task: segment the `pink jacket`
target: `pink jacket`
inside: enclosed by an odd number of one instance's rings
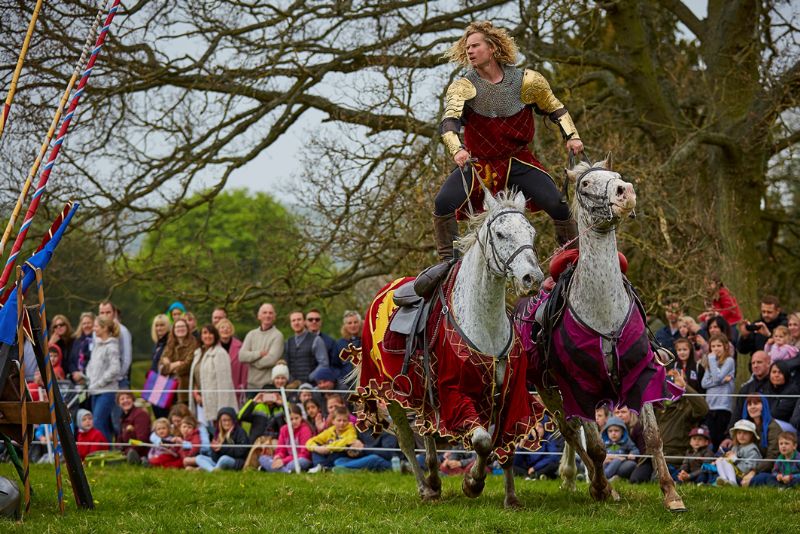
[[[239,361],[239,352],[242,346],[242,341],[235,337],[232,337],[230,348],[228,351],[231,364],[231,372],[234,388],[238,390],[243,390],[247,388],[248,378],[248,365]],[[240,401],[240,405],[244,404],[245,395],[243,391],[236,394]]]
[[[280,428],[278,440],[278,446],[273,457],[282,459],[285,466],[293,460],[292,450],[289,435],[288,424],[285,424]],[[305,446],[306,442],[313,437],[313,432],[307,423],[303,421],[298,429],[294,430],[294,438],[297,449],[297,454],[299,458],[305,458],[311,461],[311,454]]]
[[[769,355],[772,362],[794,358],[798,353],[798,348],[787,343],[781,346],[776,345],[772,343],[767,343],[765,346],[765,350]]]

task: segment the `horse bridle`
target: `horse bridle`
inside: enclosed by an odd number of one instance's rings
[[[524,212],[517,210],[504,210],[492,217],[486,224],[486,243],[481,242],[480,233],[478,234],[477,239],[483,254],[486,259],[487,270],[494,275],[501,277],[508,277],[510,265],[517,256],[525,250],[530,249],[536,255],[535,249],[532,243],[519,246],[505,261],[501,261],[496,249],[494,238],[491,229],[491,225],[501,217],[505,215],[517,214],[524,217]],[[486,253],[486,248],[487,242],[491,250],[492,256],[496,265],[501,266],[502,270],[499,272],[493,269],[489,261],[489,257]]]

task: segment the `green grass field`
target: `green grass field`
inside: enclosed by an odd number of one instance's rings
[[[574,495],[559,491],[557,481],[518,481],[518,494],[526,508],[520,511],[503,510],[502,477],[490,477],[483,497],[471,501],[460,493],[460,478],[446,478],[441,502],[424,505],[416,496],[413,478],[408,475],[371,473],[299,475],[224,472],[209,474],[194,472],[157,470],[124,466],[86,469],[96,501],[95,511],[78,511],[70,499],[65,518],[58,515],[52,466],[32,466],[34,496],[31,511],[23,524],[0,523],[0,532],[280,532],[495,532],[642,532],[653,534],[668,532],[745,532],[749,533],[786,532],[800,524],[800,492],[765,489],[745,490],[734,488],[680,488],[689,509],[685,514],[670,514],[662,507],[657,486],[632,486],[624,482],[617,485],[623,499],[617,504],[598,504],[591,501],[584,483]],[[14,477],[9,464],[2,464],[0,474]]]

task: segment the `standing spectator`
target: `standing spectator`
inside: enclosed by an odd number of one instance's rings
[[[200,340],[200,333],[198,329],[197,321],[196,317],[194,313],[188,310],[184,316],[186,321],[189,326],[189,330],[192,336],[199,342]]]
[[[132,338],[130,332],[121,322],[120,316],[121,316],[120,310],[110,301],[104,301],[99,304],[98,316],[115,321],[119,329],[119,339],[118,337],[120,357],[119,384],[121,388],[128,388],[130,385],[130,369],[132,361]]]
[[[113,320],[106,317],[97,317],[94,326],[95,341],[92,356],[86,368],[86,378],[88,382],[88,391],[91,398],[92,410],[97,428],[101,431],[109,442],[112,438],[111,414],[114,405],[115,393],[119,389],[120,361],[118,336],[119,332],[118,326]]]
[[[62,355],[67,356],[71,353],[74,342],[74,338],[71,324],[65,315],[57,314],[52,319],[51,324],[49,345],[57,345]]]
[[[327,369],[329,365],[328,353],[322,338],[308,331],[305,326],[306,322],[303,313],[298,310],[290,314],[290,325],[294,336],[286,341],[284,350],[291,377],[302,382],[309,382],[316,381],[315,373],[322,369]]]
[[[676,359],[668,366],[668,369],[676,369],[683,377],[690,386],[698,392],[703,392],[701,384],[705,369],[696,362],[693,344],[687,339],[680,338],[674,341],[674,346],[676,355]]]
[[[66,371],[73,383],[80,385],[85,384],[85,373],[86,367],[90,359],[94,340],[94,325],[95,317],[92,312],[83,312],[80,317],[78,337],[73,343],[71,351],[67,358],[66,365]]]
[[[217,470],[241,470],[244,465],[248,452],[249,441],[245,432],[238,424],[236,418],[236,410],[231,407],[222,407],[216,415],[216,422],[217,432],[211,443],[212,452],[210,457],[202,454],[195,457],[196,465],[201,469],[209,472]],[[208,328],[215,328],[208,324],[201,333],[201,338]]]
[[[339,389],[349,389],[350,384],[346,383],[346,378],[353,368],[351,361],[342,361],[341,355],[343,350],[352,345],[356,348],[361,348],[361,342],[362,320],[360,314],[355,311],[349,310],[344,312],[341,330],[341,338],[337,341],[332,355],[330,359],[330,366],[336,375]]]
[[[731,394],[733,393],[735,373],[735,362],[728,354],[728,341],[723,334],[716,334],[710,338],[709,343],[711,352],[708,356],[708,367],[702,379],[702,386],[706,389],[709,411],[706,421],[711,436],[712,446],[716,450],[725,437],[727,425],[731,417],[733,405]]]
[[[655,336],[656,340],[661,346],[674,352],[674,341],[680,337],[679,326],[679,319],[683,314],[680,302],[672,300],[668,302],[665,307],[665,317],[667,324],[656,332]]]
[[[736,299],[724,285],[721,280],[719,274],[713,274],[706,278],[704,282],[707,292],[706,311],[699,318],[700,322],[705,322],[712,317],[717,316],[721,316],[730,324],[738,324],[742,319],[742,314]]]
[[[776,327],[772,332],[772,336],[765,345],[765,351],[770,357],[772,363],[779,361],[792,359],[798,355],[798,348],[790,343],[790,335],[788,327],[780,325]]]
[[[229,355],[231,366],[231,371],[234,387],[237,391],[236,393],[238,404],[243,405],[246,399],[245,390],[247,389],[248,371],[248,366],[240,361],[239,355],[242,345],[242,341],[235,337],[235,328],[232,322],[226,318],[221,318],[213,325],[218,329],[220,336],[220,343]]]
[[[92,413],[88,410],[79,408],[76,419],[77,423],[76,443],[79,456],[83,460],[93,452],[107,450],[109,449],[108,440],[98,429],[94,428]]]
[[[737,354],[735,347],[732,341],[734,335],[738,332],[731,327],[731,325],[721,316],[713,316],[705,323],[701,333],[707,338],[716,334],[723,334],[729,341],[729,355],[735,359]],[[708,354],[709,350],[707,346],[701,356]],[[698,335],[698,341],[702,343],[702,337]]]
[[[787,326],[789,331],[789,343],[794,346],[800,349],[800,312],[794,312],[788,316],[787,322]]]
[[[776,419],[783,422],[790,422],[798,400],[797,396],[800,395],[800,388],[795,383],[791,381],[786,362],[781,361],[770,364],[769,385],[766,392],[769,396],[769,405],[772,416]]]
[[[331,337],[323,332],[322,331],[322,325],[323,319],[321,313],[318,309],[313,308],[307,312],[305,318],[308,331],[320,337],[324,343],[328,357],[329,362],[334,356],[336,341]]]
[[[743,384],[738,392],[740,396],[735,398],[731,419],[728,425],[729,430],[741,418],[745,404],[745,397],[741,396],[753,393],[764,393],[769,389],[770,360],[768,355],[763,350],[754,352],[751,358],[751,365],[752,373],[750,378]]]
[[[154,344],[151,360],[151,365],[150,370],[157,372],[163,353],[168,341],[170,332],[170,325],[169,318],[164,314],[159,314],[154,317],[151,327],[151,338]]]
[[[273,455],[263,455],[259,457],[260,470],[270,472],[277,472],[292,473],[295,469],[294,459],[289,432],[288,424],[283,424],[280,429],[276,448]],[[301,409],[294,404],[289,407],[290,417],[297,456],[297,461],[302,471],[306,470],[312,465],[311,454],[305,447],[305,443],[313,437],[314,433],[308,423],[303,419]]]
[[[169,316],[171,322],[175,323],[174,322],[179,319],[184,317],[186,310],[185,306],[179,301],[174,301],[176,302],[171,303],[167,310],[166,314]]]
[[[225,408],[232,408],[234,420],[238,408],[231,375],[230,358],[220,344],[220,338],[217,329],[211,325],[207,325],[202,328],[201,335],[202,346],[195,351],[190,374],[190,387],[192,394],[190,401],[190,408],[195,409],[193,404],[197,406],[198,420],[214,423],[213,417]]]
[[[283,355],[284,349],[284,339],[282,334],[274,325],[276,317],[274,306],[269,303],[265,303],[260,306],[258,313],[259,328],[252,330],[246,335],[239,353],[239,361],[248,365],[247,385],[249,390],[247,396],[251,399],[261,388],[267,388],[273,384],[271,373],[272,369]]]
[[[172,330],[161,358],[158,370],[163,375],[178,379],[179,383],[177,398],[177,402],[187,403],[189,398],[188,392],[190,379],[190,370],[193,364],[193,359],[199,344],[190,333],[188,322],[183,318],[179,318],[172,324]]]
[[[218,323],[222,320],[228,318],[227,312],[224,307],[215,307],[212,312],[211,319],[211,324],[219,329]]]
[[[689,444],[688,435],[691,429],[699,424],[708,412],[709,407],[702,396],[686,395],[671,403],[664,403],[663,407],[655,409],[656,420],[662,438],[664,455],[668,457],[667,462],[671,472],[677,473],[681,464],[681,459]],[[653,473],[652,461],[648,458],[640,460],[630,479],[631,483],[649,482]],[[685,381],[681,375],[676,370],[671,370],[667,373],[677,386],[685,389],[687,394],[697,393]]]
[[[144,443],[148,443],[150,431],[150,415],[141,408],[136,407],[133,393],[129,391],[119,391],[116,396],[116,402],[121,411],[121,420],[116,442],[122,445],[122,451],[127,454],[128,462],[134,465],[141,465],[141,457],[147,455],[147,447],[130,445],[131,439]]]
[[[744,320],[738,323],[739,333],[738,351],[742,353],[752,354],[758,350],[763,350],[767,340],[771,337],[771,333],[774,328],[781,325],[787,325],[787,315],[781,310],[779,298],[767,294],[767,296],[762,297],[760,305],[761,314],[759,319],[754,323]]]

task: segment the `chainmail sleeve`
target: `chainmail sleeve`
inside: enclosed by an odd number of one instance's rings
[[[442,141],[452,156],[464,148],[458,134],[462,126],[462,117],[465,103],[476,96],[476,90],[473,84],[465,78],[460,78],[452,83],[447,89],[445,101],[445,111],[439,129]]]
[[[526,69],[524,73],[521,94],[522,103],[533,105],[538,114],[547,114],[549,119],[558,126],[564,139],[581,139],[568,111],[553,93],[547,80],[539,73],[533,70]]]

